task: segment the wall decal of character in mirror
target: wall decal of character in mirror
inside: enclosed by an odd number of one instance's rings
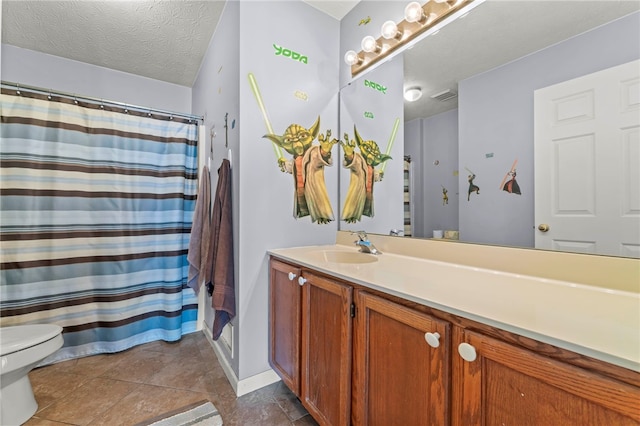
[[[509,193],[521,195],[521,191],[519,185],[516,180],[516,167],[518,160],[516,159],[513,164],[509,172],[508,171],[500,185],[501,189]]]
[[[448,195],[448,190],[442,185],[441,184],[442,188],[442,194],[443,205],[449,204],[448,203],[449,200]]]
[[[374,217],[373,186],[374,182],[382,181],[384,173],[384,167],[379,170],[374,168],[393,158],[388,154],[396,134],[390,139],[387,154],[382,154],[376,142],[372,140],[363,140],[354,124],[354,133],[355,139],[350,140],[348,134],[344,135],[344,142],[340,141],[344,151],[344,167],[350,170],[350,181],[342,212],[342,219],[348,223],[354,223],[361,220],[362,215],[370,217]]]
[[[291,124],[282,136],[270,133],[263,136],[292,155],[292,159],[278,158],[278,165],[282,171],[293,175],[294,181],[294,208],[293,215],[295,219],[310,216],[313,223],[326,224],[334,220],[334,215],[325,183],[324,167],[332,165],[331,151],[334,145],[338,143],[337,139],[331,139],[331,130],[327,130],[325,134],[319,133],[320,123],[319,115],[314,124],[308,129],[298,124]],[[317,137],[319,144],[312,145]]]
[[[479,186],[478,186],[474,184],[474,180],[476,177],[475,173],[472,172],[472,171],[465,167],[465,169],[471,174],[468,177],[469,186],[468,191],[468,201],[470,201],[470,195],[474,192],[479,195],[479,190],[480,190]]]

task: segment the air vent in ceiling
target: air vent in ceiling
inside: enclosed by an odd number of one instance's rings
[[[432,99],[440,101],[446,101],[454,98],[457,97],[457,93],[454,92],[448,89],[443,91],[436,94],[430,96]]]

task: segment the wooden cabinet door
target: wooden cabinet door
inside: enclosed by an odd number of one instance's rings
[[[365,292],[358,292],[356,298],[355,340],[354,349],[353,425],[401,425],[405,426],[420,425],[449,425],[450,345],[450,324],[446,322]]]
[[[608,426],[639,425],[640,421],[640,390],[636,387],[608,378],[581,368],[569,365],[474,332],[454,330],[452,412],[454,425],[464,426],[479,425],[485,426],[502,425],[536,426],[541,425],[584,426],[591,425]],[[468,345],[465,349],[469,360],[475,355],[475,360],[466,361],[457,353],[459,344]],[[541,352],[549,346],[541,345]]]
[[[350,418],[351,390],[351,364],[352,320],[351,315],[352,287],[304,271],[303,276],[306,280],[302,287],[302,357],[301,400],[304,406],[321,425],[348,425]]]
[[[270,263],[270,283],[269,287],[270,309],[269,313],[270,321],[270,341],[269,362],[272,367],[291,391],[298,396],[300,395],[300,374],[301,288],[298,281],[300,274],[300,269],[291,265],[272,259]]]

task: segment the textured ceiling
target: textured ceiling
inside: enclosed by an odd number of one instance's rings
[[[11,1],[3,0],[2,5],[2,42],[19,47],[160,80],[190,87],[193,83],[225,3],[221,1],[70,1]]]
[[[133,1],[95,0],[3,0],[2,5],[2,43],[134,74],[189,87],[193,85],[205,53],[225,5],[225,0],[190,1],[186,0],[137,0]],[[308,4],[338,19],[342,18],[359,1],[317,1],[309,0]]]

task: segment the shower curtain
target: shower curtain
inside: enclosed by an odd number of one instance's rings
[[[64,347],[41,364],[101,353],[112,353],[154,340],[175,341],[196,328],[197,299],[193,290],[187,286],[187,249],[197,189],[197,124],[185,119],[163,117],[56,96],[2,89],[1,97],[0,188],[0,326],[39,323],[54,323],[63,327]]]

